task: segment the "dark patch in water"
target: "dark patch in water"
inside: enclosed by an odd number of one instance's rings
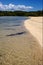
[[[20,24],[15,24],[17,25],[11,25],[14,26],[20,26]]]
[[[13,36],[25,34],[27,32],[23,31],[25,32],[21,32],[14,34],[10,34],[5,36]]]

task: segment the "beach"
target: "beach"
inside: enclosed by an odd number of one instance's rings
[[[37,20],[35,21],[36,23],[38,18],[40,19],[39,21],[38,19],[39,23],[41,20],[40,18],[42,17],[37,17],[37,18],[33,17],[32,18],[32,20],[30,19],[22,20],[23,22],[20,23],[20,21],[19,19],[18,21],[18,18],[14,17],[7,17],[5,18],[5,17],[0,19],[1,22],[2,20],[3,19],[3,21],[7,22],[6,21],[7,20],[9,21],[7,21],[9,23],[5,24],[7,23],[1,24],[0,25],[0,65],[42,65],[43,61],[42,56],[42,50],[41,43],[39,44],[40,39],[36,38],[39,36],[40,38],[40,34],[41,32],[39,29],[40,32],[38,36],[36,37],[37,36],[33,36],[35,35],[37,34],[32,35],[34,34],[31,34],[36,32],[34,31],[37,31],[33,29],[34,25],[33,27],[34,24],[31,23],[34,23],[31,21],[33,20],[34,22],[35,18]],[[13,25],[16,23],[12,23],[11,20],[14,22],[14,19],[16,21],[17,20],[16,24],[17,25]],[[36,26],[38,27],[39,26],[41,29],[40,25],[43,25],[41,24],[39,25]],[[21,24],[19,26],[17,22],[18,22]],[[32,24],[32,25],[31,27],[30,24]],[[10,20],[10,24],[9,22]],[[20,19],[20,16],[19,18]],[[38,31],[38,28],[37,29]]]
[[[42,23],[43,25],[42,19],[43,17],[30,17],[30,20],[26,20],[24,23],[24,25],[29,32],[30,30],[30,34],[31,32],[33,36],[36,37],[39,42],[41,46],[43,46],[42,41],[42,28],[43,30]]]

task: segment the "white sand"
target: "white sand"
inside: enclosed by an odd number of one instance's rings
[[[27,29],[31,30],[33,28],[35,27],[35,25],[33,26],[33,24],[32,24],[32,26],[26,26],[31,24],[31,22],[33,23],[32,21],[30,21],[30,24],[28,24],[28,22],[29,20],[27,20],[27,22],[25,22],[26,24],[25,24],[26,28],[24,27],[24,25],[21,26],[17,26],[17,27],[13,28],[14,30],[6,30],[6,29],[0,29],[0,65],[42,65],[43,59],[42,59],[42,54],[43,54],[43,52],[42,52],[42,47],[39,44],[36,38],[34,38],[34,36],[30,33],[31,31],[29,32],[27,31]],[[15,35],[15,36],[6,36],[6,35],[15,34],[19,32],[23,32],[24,31],[27,32],[25,34],[21,34],[21,35]],[[32,27],[31,29],[29,27]],[[34,33],[34,30],[33,30],[33,33]],[[26,28],[28,28],[26,29]],[[33,19],[34,20],[34,19]],[[11,28],[10,28],[11,29]]]
[[[33,34],[35,38],[36,37],[39,42],[41,46],[43,46],[42,43],[42,19],[43,17],[30,17],[31,19],[26,20],[24,23],[25,26],[27,30],[31,32],[32,34],[32,36]]]

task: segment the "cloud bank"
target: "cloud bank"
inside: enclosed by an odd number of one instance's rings
[[[3,11],[14,11],[18,10],[25,11],[29,11],[29,10],[34,8],[31,6],[19,5],[17,5],[10,3],[8,5],[2,4],[0,1],[0,10]]]

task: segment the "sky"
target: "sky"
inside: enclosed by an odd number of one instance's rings
[[[42,0],[0,0],[0,10],[5,11],[19,11],[17,10],[22,11],[31,11],[42,10]]]

